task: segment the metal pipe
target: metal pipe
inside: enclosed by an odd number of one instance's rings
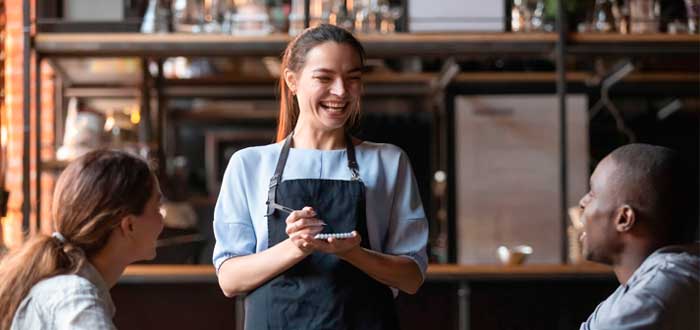
[[[30,179],[30,149],[31,127],[30,113],[31,59],[30,46],[31,38],[30,11],[30,0],[23,0],[23,94],[23,156],[22,179],[23,201],[22,209],[23,213],[22,218],[23,219],[22,226],[24,232],[30,227],[31,198]]]
[[[34,226],[32,226],[32,233],[39,229],[41,225],[41,176],[42,171],[41,166],[41,88],[41,57],[37,54],[35,54],[35,119],[35,175],[35,192],[36,196],[35,209],[36,214]]]
[[[155,90],[157,102],[157,114],[156,146],[157,150],[156,155],[158,163],[158,170],[161,175],[166,175],[166,157],[165,149],[167,145],[164,132],[166,124],[167,101],[164,94],[164,84],[165,84],[163,72],[163,59],[156,59],[158,73],[155,80]]]
[[[142,58],[142,77],[141,104],[140,110],[141,114],[141,120],[139,124],[139,132],[138,140],[141,145],[150,146],[151,144],[151,93],[151,76],[149,72],[149,58]]]
[[[561,243],[561,263],[567,263],[568,245],[567,229],[568,223],[567,219],[568,199],[567,164],[567,124],[566,101],[566,64],[565,60],[566,54],[566,41],[568,29],[567,27],[566,12],[564,6],[564,0],[557,0],[557,11],[556,20],[558,35],[556,50],[556,62],[557,76],[556,85],[559,107],[560,131],[559,129],[560,141],[560,206],[561,228],[560,235]]]
[[[471,328],[470,311],[471,308],[470,303],[470,299],[471,291],[469,283],[465,280],[459,281],[458,296],[458,329],[463,330],[468,330]]]

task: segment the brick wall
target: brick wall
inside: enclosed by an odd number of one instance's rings
[[[21,211],[23,199],[22,194],[22,149],[23,133],[22,92],[23,88],[22,81],[22,51],[23,47],[22,30],[22,0],[6,0],[6,27],[5,52],[6,56],[5,63],[5,107],[7,123],[8,140],[6,145],[7,151],[7,159],[6,188],[10,193],[7,216],[2,220],[3,230],[3,240],[7,246],[12,247],[20,243],[22,239],[21,232],[22,215]]]
[[[41,115],[41,159],[46,160],[55,158],[55,147],[54,115],[56,110],[54,94],[55,92],[54,77],[54,73],[49,64],[43,61],[41,71]],[[57,175],[53,172],[43,172],[41,176],[41,218],[41,223],[38,224],[41,231],[48,234],[52,233],[51,219],[50,215],[51,203],[54,185]]]
[[[5,75],[5,37],[6,18],[5,13],[5,0],[0,0],[0,48],[0,54],[2,54],[0,60],[0,81],[4,82],[0,85],[0,167],[0,188],[4,194],[5,180],[5,171],[6,163],[5,144],[3,141],[7,140],[6,120],[5,101],[5,83],[4,85]],[[3,248],[2,240],[3,234],[2,225],[0,221],[0,252]],[[3,210],[5,205],[3,203]]]
[[[7,148],[7,160],[6,188],[10,193],[7,216],[2,219],[3,235],[2,239],[5,245],[11,248],[18,246],[22,243],[24,235],[22,227],[22,205],[25,197],[22,190],[23,140],[23,50],[25,46],[23,40],[23,23],[22,0],[5,0],[6,14],[6,35],[4,47],[6,56],[5,65],[5,105],[4,109],[8,135]],[[41,136],[41,154],[43,159],[53,158],[54,150],[54,97],[53,74],[48,65],[43,64],[42,73]],[[47,221],[49,217],[49,203],[55,177],[49,173],[42,173],[41,177],[42,183],[42,207],[41,214],[42,224],[38,224],[36,220],[36,191],[34,191],[36,177],[34,175],[36,167],[35,157],[31,157],[31,181],[32,193],[29,197],[31,205],[31,224],[28,232],[32,233],[40,228],[46,232],[50,231]],[[34,117],[32,121],[31,154],[35,153],[35,145],[36,133],[34,129]],[[34,91],[32,90],[32,102],[34,102]],[[35,72],[31,72],[33,78]]]

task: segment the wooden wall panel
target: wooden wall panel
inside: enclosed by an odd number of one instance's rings
[[[531,245],[535,251],[528,261],[532,263],[559,263],[561,259],[561,227],[559,197],[559,167],[559,121],[556,95],[493,95],[489,96],[466,96],[457,98],[455,113],[456,204],[457,258],[459,263],[498,263],[496,248],[501,245],[510,246],[524,244]],[[571,96],[567,99],[568,117],[568,159],[569,205],[576,205],[580,197],[586,192],[588,177],[588,155],[587,104],[585,96]]]

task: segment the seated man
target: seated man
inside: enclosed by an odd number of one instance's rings
[[[697,178],[692,171],[684,171],[684,164],[677,153],[667,148],[641,144],[632,144],[618,148],[600,162],[591,177],[589,193],[584,196],[580,202],[584,232],[582,236],[584,255],[588,260],[611,265],[617,278],[621,284],[615,292],[598,306],[586,322],[581,325],[580,330],[617,329],[699,329],[700,256],[698,243],[680,244],[695,241],[697,233],[694,225],[698,223],[697,210]]]

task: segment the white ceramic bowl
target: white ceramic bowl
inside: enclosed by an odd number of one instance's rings
[[[520,245],[510,248],[504,246],[500,246],[497,250],[498,256],[502,264],[507,265],[519,265],[525,262],[525,261],[530,254],[532,254],[533,250],[530,246],[526,245]]]

